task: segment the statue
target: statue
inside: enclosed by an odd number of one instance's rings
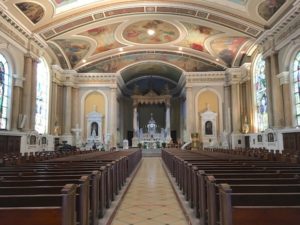
[[[91,132],[91,136],[94,138],[98,136],[98,124],[95,122],[93,122],[91,126],[92,127]]]

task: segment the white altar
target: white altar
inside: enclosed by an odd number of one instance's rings
[[[154,91],[150,90],[146,95],[136,95],[136,94],[132,96],[133,102],[133,122],[134,136],[132,140],[132,146],[137,148],[140,143],[143,147],[150,148],[155,148],[159,147],[164,143],[168,143],[171,141],[170,128],[170,103],[171,95],[167,94],[161,95],[157,95]],[[138,117],[138,111],[137,109],[139,104],[164,104],[166,108],[166,124],[165,128],[161,128],[159,131],[155,121],[152,113],[150,119],[147,125],[147,131],[144,132],[143,128],[139,128]]]
[[[161,128],[160,132],[158,132],[157,125],[153,117],[153,115],[151,112],[151,116],[149,121],[147,125],[147,131],[144,133],[142,128],[139,129],[138,139],[138,143],[141,143],[144,148],[149,149],[153,149],[158,148],[162,146],[162,143],[165,143],[167,138],[167,133],[165,129]]]

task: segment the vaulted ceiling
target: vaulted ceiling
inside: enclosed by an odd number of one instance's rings
[[[291,7],[294,0],[187,0],[183,1],[171,0],[142,1],[124,0],[35,0],[28,1],[19,0],[2,1],[11,14],[29,30],[39,35],[49,46],[48,51],[55,58],[57,63],[64,69],[72,69],[84,73],[114,73],[129,69],[133,65],[149,62],[147,72],[159,70],[161,62],[165,68],[176,69],[187,72],[206,71],[219,71],[231,67],[238,67],[247,55],[250,55],[255,47],[255,42],[264,31],[269,28]],[[142,71],[140,67],[135,67],[136,70]],[[155,68],[149,69],[149,65]]]

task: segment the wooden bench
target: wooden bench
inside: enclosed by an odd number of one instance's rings
[[[0,217],[1,225],[16,225],[20,224],[25,225],[75,225],[76,223],[75,201],[76,201],[76,184],[66,184],[61,191],[61,194],[21,195],[0,195]]]
[[[220,197],[220,225],[287,225],[298,225],[300,220],[300,193],[238,193],[232,192],[232,190],[228,184],[221,184],[219,189]]]

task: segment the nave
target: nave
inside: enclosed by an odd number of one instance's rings
[[[187,225],[186,219],[173,191],[172,187],[162,166],[161,158],[157,157],[143,157],[142,163],[119,208],[111,225]]]

